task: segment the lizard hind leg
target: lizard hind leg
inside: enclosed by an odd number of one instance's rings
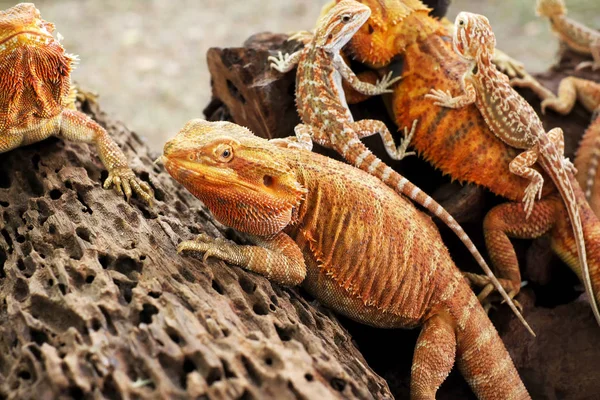
[[[411,372],[411,399],[435,399],[435,395],[439,387],[447,377],[453,367],[456,350],[456,336],[452,323],[445,318],[439,315],[434,315],[425,322],[416,343]]]
[[[521,153],[510,162],[509,167],[510,172],[529,180],[530,183],[525,190],[523,201],[526,213],[526,219],[529,217],[533,209],[536,197],[541,198],[543,183],[544,181],[542,175],[537,171],[530,167],[537,162],[539,151],[537,145],[531,149]]]
[[[389,156],[395,160],[401,160],[408,156],[416,154],[415,152],[407,151],[408,146],[416,130],[417,120],[415,120],[409,133],[407,128],[404,129],[405,137],[397,148],[392,136],[387,127],[382,121],[374,120],[361,120],[352,123],[352,127],[360,139],[378,133],[381,137],[382,141]]]
[[[548,200],[545,198],[535,204],[530,217],[526,220],[526,211],[523,203],[504,203],[493,208],[485,217],[483,227],[486,246],[493,266],[504,289],[513,297],[519,293],[521,286],[521,275],[517,256],[510,238],[527,239],[537,238],[549,231],[555,224],[555,199]],[[473,274],[465,274],[470,281],[478,286],[485,287],[478,297],[484,303],[484,307],[491,303],[485,298],[491,293],[489,280],[487,277]]]

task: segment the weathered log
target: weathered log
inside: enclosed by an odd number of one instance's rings
[[[201,232],[220,236],[228,232],[212,221],[204,206],[155,164],[137,135],[94,108],[85,109],[106,128],[124,150],[134,170],[156,190],[156,203],[150,208],[134,197],[129,204],[114,192],[100,188],[106,174],[92,146],[52,139],[0,155],[0,398],[18,399],[91,398],[127,399],[138,398],[284,399],[289,398],[391,398],[386,382],[370,369],[347,333],[329,311],[307,301],[298,291],[281,288],[254,274],[213,261],[205,262],[176,254],[176,244]]]
[[[525,308],[524,314],[538,334],[537,339],[530,337],[504,307],[491,315],[533,397],[575,399],[587,398],[600,390],[600,330],[596,325],[589,306],[585,301],[577,300],[582,291],[576,276],[550,251],[548,240],[514,242],[522,264],[523,278],[531,282],[518,297]],[[294,105],[293,89],[294,73],[280,74],[269,69],[267,57],[281,51],[286,52],[296,42],[284,43],[282,35],[264,34],[252,35],[241,48],[209,49],[208,62],[213,82],[213,100],[205,112],[208,119],[228,119],[247,126],[257,134],[267,138],[291,136],[299,117],[289,111]],[[378,136],[364,140],[376,154],[435,197],[461,222],[480,249],[485,248],[481,230],[483,217],[490,208],[503,200],[472,185],[460,185],[452,182],[422,160],[412,156],[398,163],[389,160]],[[394,395],[399,398],[408,398],[411,360],[417,332],[378,330],[343,320],[356,340],[369,364],[387,380]],[[565,152],[572,159],[580,139],[590,120],[590,113],[578,104],[567,118],[549,111],[542,119],[547,129],[560,126],[565,132],[566,145]],[[574,75],[600,81],[600,72],[574,71],[574,67],[582,60],[581,56],[566,52],[559,63],[548,72],[537,76],[541,82],[555,92],[562,77]],[[386,114],[384,104],[379,97],[350,107],[356,119],[373,118],[385,121],[392,133],[398,130]],[[455,370],[442,386],[437,398],[474,398],[468,387]],[[460,268],[473,266],[473,261],[460,242],[441,225],[443,236]],[[539,100],[528,90],[522,93],[539,111]],[[246,103],[232,93],[243,93]],[[330,156],[333,152],[316,149]],[[258,106],[248,108],[248,102]]]

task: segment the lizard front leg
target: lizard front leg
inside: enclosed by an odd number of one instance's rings
[[[84,114],[74,110],[66,109],[61,114],[61,118],[60,130],[57,135],[69,140],[93,143],[97,146],[100,158],[109,173],[108,177],[104,184],[104,188],[108,188],[114,183],[116,189],[119,194],[125,194],[128,201],[133,191],[143,198],[147,203],[151,204],[153,197],[153,191],[147,183],[140,180],[135,175],[128,165],[125,156],[119,147],[103,128]]]
[[[404,139],[402,139],[401,143],[397,148],[393,138],[386,125],[382,121],[376,120],[361,120],[352,123],[353,129],[359,138],[367,137],[379,132],[388,155],[395,160],[401,160],[407,156],[417,154],[414,152],[407,152],[408,146],[416,130],[417,119],[415,120],[409,133],[407,127],[404,128]]]
[[[374,84],[362,81],[356,76],[340,55],[337,55],[334,59],[334,66],[342,76],[347,83],[355,90],[362,94],[370,96],[378,95],[392,92],[391,86],[402,78],[400,77],[392,78],[392,72],[390,72]]]
[[[464,93],[454,98],[449,91],[445,91],[434,89],[431,90],[430,93],[425,95],[425,98],[428,99],[434,100],[433,104],[444,107],[457,109],[475,103],[476,99],[476,90],[474,86],[467,82],[464,86]]]
[[[590,52],[594,61],[588,61],[582,62],[574,69],[579,70],[587,68],[591,68],[594,71],[600,69],[600,35],[599,35],[593,39],[590,44]]]
[[[537,162],[539,151],[537,145],[530,149],[520,154],[511,161],[509,165],[510,172],[529,180],[531,182],[525,190],[523,201],[527,219],[531,213],[534,205],[536,196],[541,199],[543,183],[543,177],[539,172],[530,167]]]
[[[303,150],[312,151],[313,145],[313,137],[317,137],[316,129],[308,125],[304,124],[298,124],[294,129],[295,133],[295,137],[277,138],[269,140],[269,142],[277,145],[282,147],[291,148],[301,149]]]
[[[276,70],[281,73],[285,73],[292,70],[297,64],[301,56],[302,50],[300,50],[295,52],[290,55],[289,53],[283,54],[280,50],[277,57],[269,56],[267,60],[271,62],[270,67]]]
[[[204,254],[204,260],[214,257],[241,267],[264,276],[272,281],[285,286],[295,286],[301,284],[306,275],[306,267],[303,255],[297,244],[286,233],[280,232],[271,238],[256,236],[249,236],[256,246],[248,245],[240,245],[224,239],[212,238],[205,234],[201,234],[194,240],[181,242],[177,249],[178,253],[187,252]]]
[[[513,78],[518,76],[523,77],[528,75],[524,67],[524,64],[514,59],[504,52],[496,48],[494,54],[492,61],[497,67],[499,71],[503,72],[509,77]]]

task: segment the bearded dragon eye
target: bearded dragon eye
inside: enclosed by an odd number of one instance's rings
[[[350,22],[351,18],[351,16],[347,14],[341,16],[341,19],[343,23],[347,23]]]
[[[224,158],[229,158],[231,155],[231,151],[229,149],[225,149],[224,151],[223,149],[222,156]]]
[[[460,26],[463,26],[464,24],[464,20],[460,20],[459,23]]]

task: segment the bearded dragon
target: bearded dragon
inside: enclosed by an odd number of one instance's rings
[[[493,134],[475,105],[453,110],[436,107],[425,96],[432,87],[449,90],[460,90],[460,81],[468,66],[452,48],[452,39],[446,25],[429,15],[430,9],[418,0],[359,0],[371,9],[371,17],[353,36],[344,49],[347,55],[374,69],[386,71],[389,64],[395,65],[395,60],[402,60],[402,78],[393,88],[390,109],[397,126],[405,126],[418,118],[419,127],[411,138],[411,145],[420,156],[453,179],[474,183],[510,200],[520,202],[500,204],[487,214],[483,225],[488,253],[504,287],[514,296],[521,290],[521,277],[518,259],[510,238],[533,239],[548,233],[552,250],[582,279],[572,227],[568,223],[567,210],[549,179],[545,180],[543,199],[535,204],[529,219],[525,220],[525,211],[520,200],[529,181],[509,172],[509,164],[518,154],[517,149],[507,146]],[[596,301],[600,303],[600,246],[593,245],[600,242],[600,222],[590,207],[578,185],[573,185],[583,223],[592,282],[595,289]],[[337,1],[333,1],[324,8],[331,8]],[[368,70],[371,79],[377,74]],[[355,97],[351,91],[347,98]],[[489,282],[484,285],[489,291]]]
[[[229,262],[264,276],[275,283],[287,286],[301,285],[318,300],[335,311],[361,323],[381,328],[421,328],[413,359],[411,379],[411,397],[417,399],[434,399],[437,390],[452,368],[455,356],[459,369],[479,399],[525,399],[529,396],[499,336],[461,273],[454,264],[432,220],[376,178],[351,166],[302,149],[290,148],[280,140],[270,141],[254,136],[249,130],[229,122],[210,122],[192,119],[175,137],[165,144],[162,160],[168,172],[208,207],[215,218],[224,224],[249,235],[255,245],[241,245],[202,234],[194,240],[179,243],[178,252],[197,253]]]
[[[334,6],[319,20],[314,37],[309,41],[303,33],[304,40],[308,42],[303,49],[292,54],[279,54],[278,58],[272,57],[272,67],[282,73],[292,70],[297,63],[296,94],[297,108],[303,123],[295,127],[297,142],[302,142],[307,137],[327,148],[332,148],[342,155],[349,163],[377,177],[400,194],[407,196],[437,216],[453,230],[469,250],[494,286],[509,304],[511,308],[521,319],[520,314],[471,240],[454,218],[439,204],[415,185],[389,167],[373,154],[359,139],[379,132],[390,157],[402,160],[411,135],[415,130],[415,122],[411,131],[398,150],[384,122],[372,120],[354,121],[347,104],[341,84],[343,78],[356,90],[365,95],[374,95],[389,92],[388,87],[399,78],[390,80],[391,74],[387,75],[375,85],[360,81],[340,56],[340,51],[358,29],[364,24],[371,14],[369,7],[352,0],[343,0]]]
[[[527,219],[531,213],[536,196],[541,199],[543,180],[542,174],[530,167],[538,161],[554,182],[564,200],[573,227],[583,279],[584,286],[596,318],[600,325],[600,312],[596,303],[589,272],[582,226],[576,199],[569,174],[574,166],[565,163],[563,134],[561,128],[555,128],[546,133],[541,121],[530,104],[511,87],[506,76],[500,73],[490,61],[496,44],[495,37],[488,20],[485,16],[464,12],[460,12],[455,21],[454,48],[457,53],[470,63],[468,71],[463,77],[462,86],[464,93],[454,98],[450,93],[433,89],[426,97],[435,100],[435,105],[451,108],[459,108],[475,103],[492,132],[509,146],[527,150],[515,158],[510,164],[510,171],[531,181],[525,192],[523,200]]]
[[[125,156],[118,146],[103,128],[84,114],[74,109],[74,94],[70,84],[70,73],[77,58],[73,55],[67,54],[59,41],[53,37],[54,25],[42,19],[38,10],[30,3],[22,3],[0,13],[0,154],[51,137],[55,136],[65,139],[93,143],[98,147],[100,158],[108,171],[108,177],[104,184],[107,189],[113,184],[120,195],[124,193],[128,201],[133,191],[150,204],[153,197],[153,191],[148,184],[138,179],[128,165]]]
[[[584,135],[575,160],[575,166],[578,171],[576,175],[580,185],[585,191],[586,197],[597,214],[600,215],[600,192],[595,190],[598,166],[600,158],[600,83],[571,76],[563,79],[559,84],[557,96],[538,82],[527,79],[514,79],[510,81],[511,86],[525,87],[530,89],[541,98],[541,110],[543,114],[548,108],[564,115],[570,114],[577,100],[592,114],[592,121]]]
[[[537,14],[541,16],[547,17],[550,21],[552,29],[560,39],[563,42],[572,50],[581,54],[590,55],[593,57],[593,61],[586,61],[579,64],[576,68],[577,70],[590,67],[594,70],[600,69],[600,32],[589,28],[571,19],[566,16],[567,12],[564,0],[537,0]]]

